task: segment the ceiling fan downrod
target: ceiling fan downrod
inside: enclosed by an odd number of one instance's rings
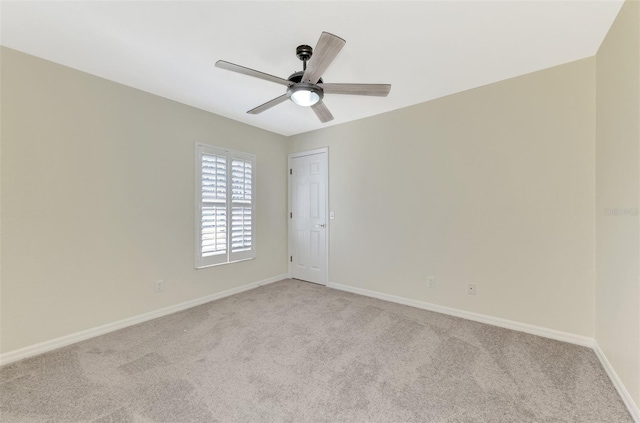
[[[299,45],[296,49],[296,54],[298,58],[302,61],[303,61],[303,71],[306,71],[307,67],[307,62],[311,57],[313,54],[313,50],[311,46],[307,45]]]

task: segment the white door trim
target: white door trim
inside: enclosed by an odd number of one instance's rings
[[[292,255],[292,233],[290,213],[292,213],[292,190],[291,179],[292,159],[312,155],[326,153],[326,162],[327,162],[325,178],[325,209],[326,222],[325,241],[325,279],[323,283],[326,287],[328,285],[329,277],[329,251],[330,233],[329,204],[329,147],[323,147],[318,149],[288,154],[288,161],[287,177],[288,185],[288,210],[287,214],[288,228],[288,254],[290,258]],[[292,273],[292,264],[290,260],[288,260],[288,272],[290,276]]]

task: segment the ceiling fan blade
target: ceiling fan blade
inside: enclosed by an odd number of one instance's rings
[[[303,75],[302,81],[305,82],[315,84],[322,76],[324,72],[330,65],[334,59],[343,47],[346,42],[345,40],[332,34],[323,31],[311,57],[307,64],[307,67]]]
[[[263,112],[285,101],[289,98],[287,94],[283,95],[275,98],[247,112],[249,114],[258,114]]]
[[[312,106],[311,107],[322,123],[325,123],[334,119],[333,115],[331,113],[327,107],[324,103],[325,102],[320,101]]]
[[[282,78],[261,72],[248,68],[235,64],[221,60],[216,62],[215,66],[219,68],[239,73],[261,79],[273,82],[284,85],[289,86],[293,85],[293,82]]]
[[[386,97],[389,93],[391,88],[391,84],[362,84],[340,83],[330,83],[326,84],[318,84],[319,87],[322,88],[325,94],[341,94],[352,95],[375,96]]]

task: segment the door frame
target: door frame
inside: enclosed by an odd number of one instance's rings
[[[325,279],[323,283],[326,287],[329,282],[329,240],[330,242],[329,205],[329,146],[311,150],[288,154],[287,171],[288,193],[287,197],[288,203],[287,219],[288,235],[288,254],[291,258],[293,249],[292,232],[292,222],[290,217],[292,212],[292,179],[290,170],[292,169],[292,160],[296,158],[318,154],[325,153],[326,164],[325,183],[325,230]],[[288,272],[290,278],[292,274],[292,262],[288,261]]]

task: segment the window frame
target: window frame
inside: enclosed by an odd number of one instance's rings
[[[256,255],[256,182],[256,155],[248,153],[202,143],[196,142],[195,149],[195,268],[199,269],[255,259]],[[202,155],[213,155],[226,158],[226,198],[224,203],[226,207],[226,249],[224,253],[215,254],[207,257],[202,256],[202,232],[203,206],[208,203],[203,201],[202,169]],[[246,207],[250,204],[251,216],[251,249],[233,252],[231,247],[232,237],[232,208],[240,206]],[[233,201],[232,194],[232,166],[233,160],[243,160],[251,163],[251,198],[250,203]]]

